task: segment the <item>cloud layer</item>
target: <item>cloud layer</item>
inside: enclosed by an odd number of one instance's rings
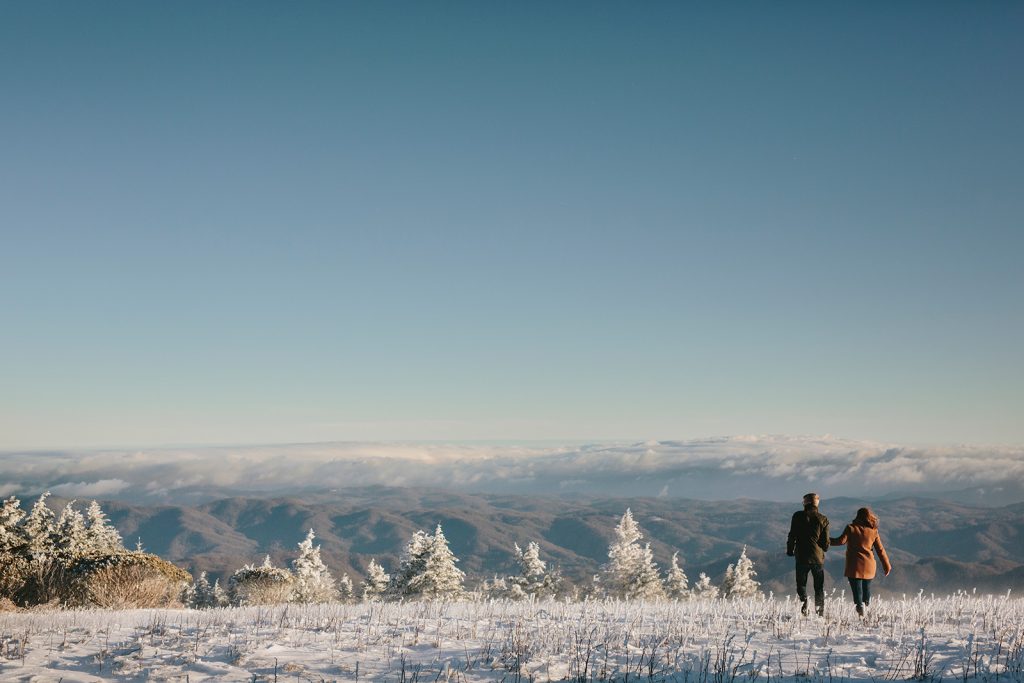
[[[552,446],[412,443],[333,443],[246,447],[218,447],[115,451],[11,452],[0,454],[0,492],[29,494],[45,489],[66,497],[142,500],[197,500],[229,495],[271,495],[368,485],[417,486],[465,491],[581,495],[637,495],[709,498],[751,497],[766,499],[790,499],[811,488],[828,495],[879,496],[899,492],[931,492],[964,489],[1007,490],[1024,481],[1024,447],[953,446],[942,448],[919,448],[825,437],[745,436],[682,441]]]

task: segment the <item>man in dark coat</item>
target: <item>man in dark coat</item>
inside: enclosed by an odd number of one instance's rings
[[[808,493],[803,498],[804,509],[793,514],[787,544],[787,555],[796,558],[796,578],[797,592],[802,604],[802,614],[808,614],[806,585],[809,572],[812,576],[817,615],[824,615],[824,556],[829,546],[829,520],[818,511],[819,497],[816,493]]]

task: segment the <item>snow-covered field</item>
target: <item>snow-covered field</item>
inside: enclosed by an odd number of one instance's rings
[[[863,623],[848,602],[830,598],[825,618],[801,617],[791,600],[659,602],[481,602],[287,606],[189,610],[77,611],[0,614],[0,681],[180,680],[185,681],[393,681],[397,683],[500,681],[512,683],[570,679],[577,681],[676,681],[718,683],[757,679],[762,681],[925,680],[1024,680],[1024,599],[959,595],[945,598],[879,599]]]

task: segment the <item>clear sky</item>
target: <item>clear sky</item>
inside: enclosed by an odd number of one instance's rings
[[[752,433],[817,433],[914,442],[1024,442],[1024,5],[1017,3],[656,3],[487,2],[455,3],[71,3],[25,2],[0,5],[0,448],[377,439],[645,439]]]

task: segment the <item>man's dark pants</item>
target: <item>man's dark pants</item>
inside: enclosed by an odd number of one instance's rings
[[[820,614],[823,610],[824,604],[824,573],[823,566],[818,564],[812,564],[796,563],[796,580],[797,594],[802,603],[806,604],[807,598],[806,585],[809,572],[813,578],[814,597],[816,609]]]

